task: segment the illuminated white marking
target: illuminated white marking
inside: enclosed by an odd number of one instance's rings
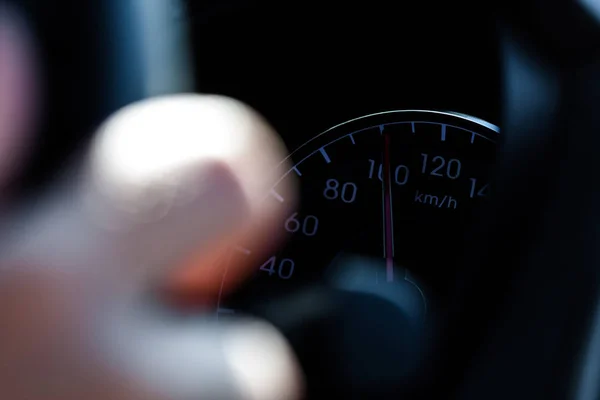
[[[251,254],[251,251],[247,249],[240,246],[235,246],[235,250],[239,252],[247,255]]]
[[[331,160],[325,150],[324,147],[321,147],[319,150],[321,153],[326,162],[327,163],[331,163]]]
[[[392,251],[392,257],[396,256],[395,255],[395,247],[393,221],[394,221],[393,216],[393,205],[391,187],[390,188],[390,217],[392,226],[391,227],[391,231]],[[387,185],[391,186],[391,181],[389,181]],[[391,175],[390,178],[391,180]]]
[[[424,315],[426,315],[428,306],[427,303],[427,298],[426,298],[424,293],[420,286],[415,281],[410,273],[410,271],[406,270],[404,280],[412,284],[418,291],[420,294],[423,301],[424,311]]]
[[[426,110],[396,110],[370,114],[349,120],[334,126],[322,132],[303,144],[281,162],[282,163],[289,161],[293,154],[299,151],[318,139],[334,130],[339,128],[344,125],[357,121],[377,116],[389,115],[396,114],[401,115],[414,112],[425,113],[450,116],[474,122],[479,125],[483,126],[499,134],[501,130],[496,126],[485,121],[466,115],[457,113]],[[374,128],[377,126],[369,126],[333,140],[326,145],[330,145],[348,136]],[[288,176],[292,171],[291,167],[275,182],[275,186]],[[496,144],[495,138],[475,133],[478,137]],[[296,163],[297,166],[320,150],[314,150]],[[437,125],[440,123],[423,120],[415,120],[413,124],[433,124]],[[473,133],[471,131],[459,126],[450,124],[445,124],[451,128]],[[387,123],[390,125],[403,124],[407,122],[396,122],[394,123]],[[354,143],[352,136],[351,139]]]
[[[382,211],[382,232],[383,246],[382,244],[383,252],[383,256],[384,260],[387,256],[386,237],[386,228],[385,230],[386,224],[385,202],[385,184],[383,180],[382,181],[382,193],[381,197],[382,205],[381,209]]]
[[[380,134],[383,134],[384,129],[384,125],[379,125]]]
[[[475,132],[472,132],[471,139],[471,144],[473,144],[475,139]]]
[[[413,135],[415,132],[415,123],[413,122],[411,122],[411,128]]]
[[[447,125],[443,124],[440,126],[442,127],[441,132],[441,141],[445,141],[446,139],[446,126]]]
[[[302,174],[297,167],[295,167],[291,168],[295,171],[298,176],[302,176]]]
[[[274,198],[280,202],[284,202],[284,198],[277,192],[273,189],[271,189],[270,193]]]
[[[353,145],[355,144],[355,142],[354,138],[352,134],[350,134],[348,135]]]

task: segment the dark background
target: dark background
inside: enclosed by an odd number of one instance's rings
[[[187,0],[197,92],[230,95],[248,103],[264,115],[280,133],[291,150],[326,128],[352,118],[374,112],[401,108],[450,110],[467,113],[499,125],[500,64],[494,17],[484,5],[466,1],[451,4],[420,2],[282,2],[239,0]],[[14,1],[29,21],[37,42],[41,65],[44,99],[40,126],[28,167],[23,173],[18,193],[25,197],[38,193],[57,177],[76,151],[83,148],[97,124],[119,107],[143,97],[140,66],[135,64],[137,50],[121,23],[125,20],[119,1],[86,2],[67,0],[59,2]],[[129,59],[119,59],[118,54],[126,54]]]
[[[199,91],[229,95],[248,103],[260,111],[278,130],[291,150],[321,131],[349,119],[374,112],[395,109],[428,109],[451,110],[469,114],[499,124],[500,76],[495,22],[484,7],[470,2],[385,2],[379,1],[338,3],[313,1],[293,2],[238,1],[191,1],[193,47]]]

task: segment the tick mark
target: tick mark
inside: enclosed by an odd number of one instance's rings
[[[411,128],[413,135],[415,132],[415,123],[413,122],[411,122]]]
[[[321,153],[327,164],[331,162],[331,160],[328,155],[323,146],[319,150]]]
[[[242,253],[246,255],[250,255],[251,253],[251,251],[243,247],[239,246],[235,246],[235,250]]]
[[[350,134],[348,135],[353,145],[355,144],[355,142],[354,138],[352,134]]]
[[[384,125],[379,125],[380,134],[383,134],[384,129]]]
[[[442,124],[441,135],[441,141],[445,141],[446,139],[446,125],[444,124]]]
[[[475,139],[475,132],[470,132],[472,133],[470,143],[473,144]]]
[[[298,169],[297,167],[296,167],[291,168],[295,171],[298,176],[302,176],[302,174]]]
[[[272,190],[271,188],[270,193],[274,198],[280,202],[284,202],[284,198],[277,192],[273,189]]]

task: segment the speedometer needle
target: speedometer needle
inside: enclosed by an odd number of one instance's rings
[[[392,282],[394,279],[394,263],[393,259],[394,253],[393,227],[392,206],[391,180],[390,139],[390,135],[383,132],[382,133],[384,139],[383,154],[383,189],[384,235],[384,244],[386,264],[386,278],[387,282]]]

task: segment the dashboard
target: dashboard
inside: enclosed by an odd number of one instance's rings
[[[354,5],[314,2],[286,6],[263,2],[189,2],[197,90],[239,98],[259,111],[277,129],[289,150],[294,168],[290,171],[300,182],[300,210],[289,218],[285,233],[295,233],[288,246],[288,253],[257,261],[268,274],[290,282],[269,281],[271,286],[313,279],[337,256],[352,249],[360,254],[391,259],[398,247],[398,264],[409,270],[442,297],[453,284],[458,256],[463,253],[467,227],[486,188],[494,161],[500,113],[498,46],[493,24],[483,18],[471,19],[467,5],[438,5],[435,13],[417,2],[404,5],[400,11],[390,4]],[[271,200],[284,201],[273,188]],[[433,254],[426,249],[433,242],[438,250]]]
[[[404,382],[408,371],[417,376],[421,364],[405,354],[408,347],[422,348],[422,336],[443,334],[440,327],[465,272],[465,261],[472,252],[474,227],[492,191],[491,183],[500,135],[500,48],[495,25],[479,3],[437,4],[434,13],[426,3],[412,2],[399,6],[383,2],[348,4],[309,2],[288,5],[265,2],[189,2],[196,90],[236,97],[259,111],[277,130],[289,150],[291,167],[279,180],[296,180],[300,195],[298,208],[289,215],[277,235],[288,239],[275,253],[255,255],[252,248],[240,242],[227,262],[250,258],[258,272],[234,293],[222,293],[217,306],[218,318],[245,313],[258,314],[282,326],[281,313],[305,321],[292,329],[296,347],[338,353],[337,362],[329,362],[330,368],[311,367],[309,386],[333,388],[348,398],[405,393],[414,388]],[[387,338],[355,327],[349,346],[355,348],[365,341],[380,341],[378,348],[359,352],[362,361],[348,360],[339,344],[331,338],[312,338],[311,321],[321,317],[307,316],[306,305],[283,306],[289,298],[306,296],[318,287],[381,296],[401,311],[409,326],[391,328]],[[348,326],[359,325],[354,317],[339,326],[313,329],[351,336]],[[344,363],[357,367],[361,361],[373,366],[361,372],[340,372]],[[275,186],[264,197],[268,203],[286,202]],[[391,323],[382,317],[364,326]],[[324,364],[306,357],[304,365]],[[399,371],[391,374],[384,372],[385,366]],[[349,381],[355,382],[352,391],[347,390]]]
[[[334,278],[340,272],[344,272],[343,259],[357,255],[382,260],[381,268],[375,270],[371,279],[376,284],[403,282],[412,285],[421,298],[417,318],[425,318],[428,300],[439,304],[452,288],[468,238],[467,233],[482,204],[491,192],[490,179],[499,131],[497,127],[464,115],[447,112],[404,110],[378,113],[354,119],[338,125],[316,136],[291,153],[292,167],[282,175],[268,194],[267,200],[275,208],[278,203],[287,201],[278,191],[278,186],[291,178],[299,182],[300,199],[297,209],[290,214],[276,236],[290,236],[281,252],[259,261],[259,275],[237,294],[237,303],[243,305],[242,295],[257,297],[272,292],[288,292],[295,287]],[[251,250],[241,242],[235,250],[242,256],[251,257]]]
[[[294,180],[299,188],[299,202],[279,229],[286,243],[269,255],[257,254],[244,242],[232,249],[228,262],[250,258],[257,273],[235,293],[222,293],[214,310],[218,319],[248,313],[263,317],[283,331],[298,355],[309,385],[309,398],[322,398],[332,391],[345,398],[453,398],[594,399],[595,364],[588,364],[598,326],[594,317],[600,285],[597,264],[597,173],[597,91],[599,35],[596,22],[586,10],[569,2],[509,2],[491,5],[484,2],[338,2],[200,1],[184,0],[168,18],[170,45],[156,40],[148,49],[171,48],[170,54],[135,51],[146,29],[134,30],[133,10],[116,1],[68,7],[39,6],[31,15],[42,38],[43,60],[48,66],[48,90],[54,101],[48,104],[42,143],[27,173],[23,197],[35,195],[60,170],[66,157],[85,144],[93,127],[118,107],[144,97],[178,91],[190,91],[231,96],[252,106],[274,127],[289,150],[289,167],[277,181]],[[187,68],[173,69],[163,85],[146,85],[150,61],[178,58]],[[276,185],[264,195],[267,203],[285,202]],[[76,101],[82,111],[70,118],[61,117]]]

